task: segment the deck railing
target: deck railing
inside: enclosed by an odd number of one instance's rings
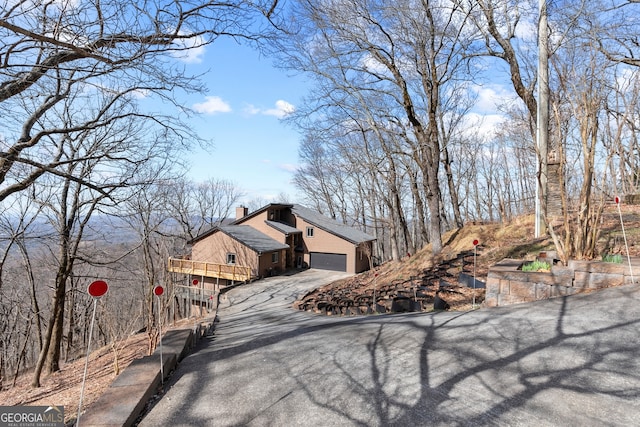
[[[235,281],[247,281],[251,280],[251,268],[243,266],[211,263],[202,261],[197,261],[186,259],[169,258],[168,263],[168,271],[172,272],[188,274],[195,276],[200,276],[224,279]]]

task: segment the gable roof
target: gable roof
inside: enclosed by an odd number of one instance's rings
[[[193,239],[188,243],[192,244],[219,231],[223,233],[260,254],[289,248],[289,245],[281,243],[261,232],[247,225],[222,225],[209,230]]]
[[[376,240],[376,238],[355,228],[343,224],[337,221],[327,217],[317,212],[295,203],[292,207],[292,213],[309,223],[321,229],[344,239],[355,244]]]
[[[242,243],[259,252],[264,252],[287,248],[290,246],[282,244],[249,226],[240,225],[247,220],[271,208],[281,208],[290,209],[292,214],[312,225],[356,245],[365,242],[376,240],[376,238],[355,228],[348,226],[301,205],[291,204],[271,203],[250,213],[243,217],[235,220],[229,225],[222,225],[206,232],[192,239],[189,243],[194,243],[220,230]],[[265,220],[266,224],[285,234],[301,233],[301,230],[279,221]],[[257,246],[257,247],[250,246],[252,241]],[[264,247],[269,249],[257,250]],[[282,246],[275,248],[275,244]]]
[[[253,217],[265,211],[270,208],[287,208],[291,209],[293,206],[292,204],[270,203],[254,211],[249,213],[245,216],[241,218],[236,219],[232,224],[237,225],[235,224],[240,224]]]
[[[228,225],[219,227],[220,231],[228,235],[248,247],[259,253],[270,252],[289,248],[289,245],[281,243],[261,232],[247,225]]]

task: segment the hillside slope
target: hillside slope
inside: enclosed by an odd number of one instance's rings
[[[444,234],[444,250],[436,257],[432,256],[430,244],[413,255],[405,257],[399,261],[387,262],[369,271],[325,286],[307,294],[294,304],[298,309],[331,315],[356,315],[380,312],[427,311],[434,309],[470,310],[473,303],[480,304],[484,298],[484,284],[490,266],[505,258],[532,260],[542,252],[555,250],[552,240],[547,237],[534,239],[534,217],[530,215],[516,219],[511,224],[489,223],[473,223]],[[617,209],[612,206],[605,213],[601,222],[602,230],[598,245],[600,253],[626,253],[623,242],[620,219]],[[625,208],[623,216],[631,255],[637,257],[640,247],[636,243],[640,234],[640,216],[638,207],[630,206]],[[474,240],[480,242],[474,251]],[[373,305],[374,297],[378,305]]]

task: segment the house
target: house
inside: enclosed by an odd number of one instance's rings
[[[192,246],[191,262],[203,262],[231,266],[240,266],[250,269],[251,277],[261,277],[279,273],[285,270],[308,267],[313,268],[340,271],[355,274],[369,269],[372,246],[375,238],[361,231],[338,222],[297,204],[270,204],[250,213],[245,207],[236,208],[236,220],[232,223],[214,228],[196,237],[190,242]]]

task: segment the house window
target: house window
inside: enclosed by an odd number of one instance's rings
[[[227,264],[236,264],[236,254],[234,253],[227,253]]]
[[[306,230],[306,236],[309,237],[313,237],[314,235],[314,228],[312,227],[307,227]]]
[[[277,263],[279,258],[279,256],[278,252],[273,252],[272,255],[272,263]]]

